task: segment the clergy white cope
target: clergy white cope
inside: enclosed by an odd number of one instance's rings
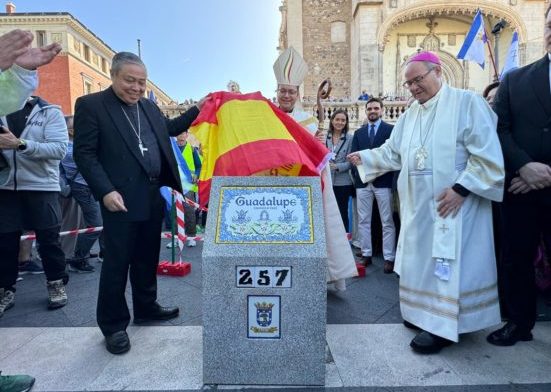
[[[344,279],[357,276],[357,269],[352,252],[340,214],[333,190],[329,166],[325,166],[321,173],[323,188],[322,194],[328,259],[327,264],[327,281],[340,281],[338,286],[341,290],[345,288]],[[293,119],[304,127],[314,136],[318,130],[318,120],[308,113],[300,110],[300,103],[298,99],[298,90],[308,72],[308,66],[302,57],[292,46],[280,54],[273,67],[278,86],[291,86],[296,87],[297,91],[292,102],[292,112],[288,113]]]
[[[399,119],[389,139],[378,149],[360,151],[361,164],[358,168],[363,180],[367,182],[389,171],[400,170],[398,189],[400,200],[401,227],[394,271],[400,275],[400,302],[403,318],[429,332],[456,342],[459,334],[475,331],[500,323],[495,255],[493,244],[491,201],[501,201],[503,195],[504,165],[499,141],[496,132],[497,117],[482,97],[468,91],[456,89],[443,84],[436,95],[423,104],[416,101]],[[470,191],[456,216],[439,217],[437,197],[447,188],[451,188],[454,183],[458,183]]]
[[[323,184],[322,197],[323,195],[323,204],[328,261],[327,260],[328,272],[327,281],[334,281],[357,276],[357,269],[352,252],[340,214],[333,190],[331,176],[329,166],[326,166],[321,173]],[[306,112],[295,109],[290,115],[313,135],[318,131],[318,123],[317,119]]]

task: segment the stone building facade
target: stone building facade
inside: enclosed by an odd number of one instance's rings
[[[60,43],[63,51],[49,64],[39,68],[39,86],[34,94],[42,97],[52,103],[59,104],[66,115],[73,114],[75,101],[79,97],[86,94],[100,91],[110,86],[110,74],[111,60],[116,52],[77,19],[67,12],[16,13],[14,3],[7,3],[5,13],[0,13],[0,35],[17,28],[32,31],[35,37],[32,46],[41,46],[54,42]],[[157,99],[158,105],[166,105],[175,101],[152,82],[147,80],[146,97],[151,90]]]
[[[520,65],[535,61],[544,55],[543,31],[544,23],[544,11],[548,4],[546,0],[283,0],[280,9],[282,17],[279,42],[280,50],[292,45],[302,54],[309,65],[310,71],[304,83],[303,96],[315,98],[318,84],[326,78],[330,78],[333,85],[333,96],[345,100],[357,98],[364,89],[371,95],[379,95],[393,99],[407,96],[407,92],[401,87],[403,67],[407,58],[419,50],[427,49],[437,51],[443,62],[444,77],[450,85],[480,92],[495,76],[489,53],[486,49],[486,65],[484,69],[472,62],[458,60],[456,56],[463,43],[477,9],[481,9],[498,71],[504,63],[514,30],[519,33]],[[504,21],[505,27],[495,35],[490,32],[499,21]]]

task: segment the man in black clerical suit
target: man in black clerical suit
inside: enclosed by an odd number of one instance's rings
[[[138,324],[151,320],[167,320],[178,316],[180,310],[176,307],[162,307],[157,302],[156,270],[159,258],[161,228],[163,216],[163,203],[159,191],[160,186],[168,186],[181,192],[181,185],[177,166],[168,135],[175,136],[186,130],[197,116],[203,101],[175,119],[167,119],[155,104],[143,97],[146,88],[147,76],[146,67],[138,56],[122,51],[113,57],[111,72],[112,86],[106,90],[79,98],[76,102],[74,121],[74,158],[80,172],[88,184],[95,198],[100,202],[104,224],[105,254],[100,280],[97,310],[97,322],[106,339],[107,350],[114,354],[121,354],[131,349],[126,329],[131,319],[124,294],[129,272],[132,289],[134,323]]]
[[[488,336],[487,340],[494,345],[509,346],[519,341],[528,341],[533,339],[531,331],[535,325],[537,293],[535,281],[534,259],[543,234],[551,237],[551,101],[550,78],[551,40],[551,14],[549,6],[545,14],[544,38],[547,52],[543,58],[522,68],[508,72],[501,81],[494,103],[494,109],[498,116],[498,132],[504,156],[506,172],[506,190],[502,207],[503,231],[502,274],[502,289],[508,320],[506,325]]]

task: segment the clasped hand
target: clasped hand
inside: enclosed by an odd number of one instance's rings
[[[532,190],[539,190],[551,186],[551,166],[537,162],[529,162],[522,167],[519,171],[519,176],[512,179],[509,189],[508,187],[508,191],[514,194],[522,193],[523,194],[527,193]]]

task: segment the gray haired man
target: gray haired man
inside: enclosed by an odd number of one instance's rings
[[[75,134],[73,156],[79,170],[96,200],[100,202],[104,228],[105,253],[100,280],[97,311],[97,322],[106,339],[107,350],[114,354],[121,354],[131,349],[126,329],[131,319],[125,296],[128,273],[132,288],[134,323],[138,324],[152,320],[167,320],[178,316],[180,310],[176,307],[163,307],[157,303],[156,268],[159,260],[160,236],[164,205],[159,192],[160,186],[168,186],[181,192],[179,173],[168,136],[175,136],[186,130],[198,115],[201,102],[177,118],[167,119],[153,102],[144,98],[147,84],[147,70],[139,57],[131,53],[122,52],[113,56],[111,72],[112,85],[108,89],[79,98],[76,103],[74,122]]]

